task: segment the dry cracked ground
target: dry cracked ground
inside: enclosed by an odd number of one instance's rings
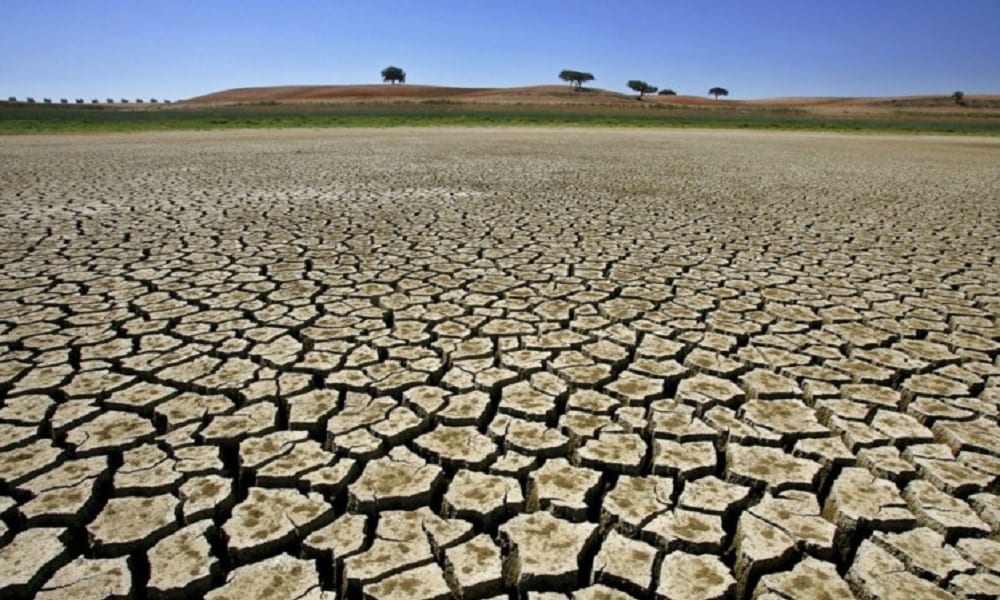
[[[400,129],[5,138],[0,143],[0,592],[3,598],[445,598],[618,599],[994,598],[1000,593],[1000,263],[1000,143],[994,140],[681,131]]]

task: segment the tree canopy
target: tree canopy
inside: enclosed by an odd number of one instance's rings
[[[400,83],[405,83],[406,75],[404,70],[395,66],[389,66],[381,71],[381,74],[383,82],[389,82],[393,84]]]
[[[572,70],[564,70],[559,73],[559,78],[564,81],[568,82],[578,90],[581,89],[583,83],[595,80],[594,76],[590,73]]]
[[[951,97],[955,103],[961,105],[964,100],[964,91],[954,91]]]
[[[635,91],[639,94],[639,100],[643,97],[644,94],[656,92],[658,88],[647,83],[647,82],[640,80],[629,80],[627,84],[629,88]]]
[[[663,89],[658,92],[658,95],[667,96],[673,96],[678,94],[672,89],[667,88],[669,89]]]
[[[721,87],[714,87],[709,90],[708,94],[714,96],[716,100],[720,96],[728,96],[730,92],[726,89]]]

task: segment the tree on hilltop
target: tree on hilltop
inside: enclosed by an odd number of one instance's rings
[[[638,98],[640,101],[644,94],[651,94],[656,92],[658,88],[656,86],[652,86],[646,82],[641,80],[631,80],[627,82],[628,87],[639,94]]]
[[[956,105],[964,105],[964,91],[954,91],[951,97]]]
[[[564,70],[559,73],[559,78],[564,81],[569,82],[576,90],[580,90],[582,88],[582,84],[589,81],[593,81],[595,79],[593,75],[589,73],[572,70]]]
[[[405,83],[406,77],[405,71],[399,67],[389,66],[381,71],[381,74],[383,82],[389,82],[394,85],[397,83]]]
[[[721,96],[728,96],[730,92],[726,89],[721,87],[714,87],[709,90],[708,94],[714,96],[716,100]]]

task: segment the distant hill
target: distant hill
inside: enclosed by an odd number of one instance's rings
[[[471,88],[408,84],[368,84],[364,85],[305,85],[237,88],[211,93],[185,100],[181,104],[295,103],[422,102],[427,101],[538,104],[555,104],[604,106],[618,104],[635,103],[636,95],[595,88],[585,88],[577,92],[568,85],[548,85],[502,88]],[[915,111],[945,114],[984,109],[1000,109],[1000,95],[974,95],[965,97],[966,106],[955,105],[949,94],[890,97],[794,97],[744,100],[734,99],[714,99],[707,96],[693,95],[661,96],[654,94],[643,97],[643,102],[689,107],[793,109],[822,114],[886,114],[903,111]]]
[[[275,101],[294,102],[324,101],[421,100],[449,99],[475,101],[552,101],[589,103],[594,101],[627,100],[633,98],[628,95],[595,88],[587,88],[578,92],[573,90],[567,85],[551,85],[505,88],[468,88],[406,84],[377,84],[373,85],[313,85],[237,88],[212,93],[185,100],[186,103],[242,103]]]

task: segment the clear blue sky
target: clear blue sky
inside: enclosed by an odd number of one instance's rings
[[[712,86],[728,87],[734,98],[846,95],[895,95],[929,93],[1000,93],[1000,0],[222,0],[0,0],[0,97],[144,97],[180,99],[233,87],[297,84],[376,83],[380,69],[391,64],[405,68],[410,83],[464,86],[512,86],[558,83],[557,74],[564,67],[592,72],[599,87],[626,92],[625,81],[636,78],[683,93],[704,94]]]

